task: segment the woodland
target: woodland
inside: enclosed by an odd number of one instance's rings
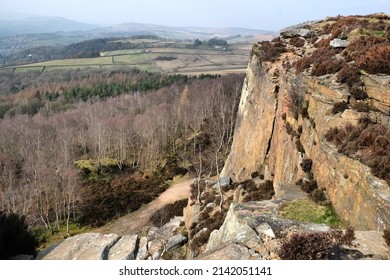
[[[30,230],[39,228],[51,233],[58,232],[65,237],[70,235],[70,227],[75,224],[91,226],[98,226],[124,214],[138,209],[141,205],[150,201],[168,187],[167,182],[177,175],[190,173],[192,177],[211,176],[219,171],[229,151],[233,135],[236,113],[244,75],[234,74],[222,76],[214,75],[189,76],[177,75],[169,76],[128,69],[109,70],[57,70],[42,72],[26,72],[20,73],[4,72],[0,77],[0,210],[4,213],[11,213],[22,216]]]

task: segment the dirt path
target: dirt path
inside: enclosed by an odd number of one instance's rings
[[[95,232],[106,233],[114,233],[119,235],[132,234],[138,233],[143,227],[149,225],[149,220],[152,214],[166,205],[173,203],[178,200],[189,197],[190,192],[190,185],[193,180],[189,180],[184,182],[178,183],[173,185],[154,200],[148,204],[143,206],[138,210],[129,214],[118,219],[112,223],[104,226],[98,229],[94,230]]]

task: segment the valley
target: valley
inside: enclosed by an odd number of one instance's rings
[[[337,16],[284,28],[276,39],[272,34],[224,33],[220,30],[181,28],[164,28],[154,25],[124,24],[111,29],[124,35],[130,27],[136,32],[142,27],[153,34],[97,38],[56,46],[28,47],[0,58],[2,65],[0,74],[0,216],[8,246],[0,247],[0,259],[9,259],[19,255],[46,260],[64,259],[171,260],[379,260],[390,259],[390,144],[389,139],[390,109],[390,15],[372,14],[365,16]]]

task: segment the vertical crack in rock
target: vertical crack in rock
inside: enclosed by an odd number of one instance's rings
[[[268,142],[265,156],[268,157],[269,152],[271,148],[272,139],[274,132],[276,120],[276,116],[278,109],[278,100],[277,96],[280,88],[278,84],[277,85],[276,83],[274,92],[275,102],[275,109],[274,107],[275,112],[272,124],[272,128],[269,140]]]
[[[134,259],[137,259],[138,254],[140,247],[139,249],[140,241],[140,237],[138,236],[135,244],[134,255]]]
[[[102,253],[101,258],[103,260],[108,260],[108,257],[110,249],[122,238],[120,236],[116,236],[118,237],[105,247]]]

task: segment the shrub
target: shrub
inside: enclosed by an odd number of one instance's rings
[[[368,95],[362,88],[355,86],[353,86],[353,87],[349,89],[350,94],[357,100],[363,100],[367,98],[368,96]]]
[[[369,119],[360,119],[358,125],[354,126],[349,124],[341,128],[332,128],[327,131],[324,138],[329,142],[335,144],[339,152],[356,159],[360,161],[371,168],[372,173],[379,178],[386,180],[389,185],[390,183],[390,147],[388,139],[390,139],[390,133],[389,129],[381,125],[372,123]]]
[[[0,259],[8,259],[17,255],[24,254],[31,255],[35,255],[35,248],[39,245],[35,237],[29,230],[24,216],[20,216],[16,214],[12,213],[8,214],[0,211]]]
[[[169,186],[165,183],[168,178],[156,175],[148,177],[142,176],[137,172],[131,174],[124,172],[109,180],[91,181],[84,182],[83,186],[80,190],[80,199],[77,204],[77,209],[79,213],[78,222],[82,225],[101,226],[112,219],[125,214],[138,210],[142,205],[150,202],[163,192]]]
[[[183,214],[183,210],[187,205],[188,201],[187,199],[183,199],[175,202],[171,204],[166,205],[162,208],[158,210],[151,216],[150,220],[153,225],[157,227],[160,227],[165,224],[169,222],[171,218],[173,218],[176,216],[182,216]]]
[[[294,37],[290,39],[289,43],[294,46],[299,48],[304,46],[305,42],[306,41],[302,38],[298,37]]]
[[[298,151],[298,152],[303,153],[305,153],[304,147],[303,146],[299,139],[296,139],[295,144]]]
[[[298,120],[299,113],[301,113],[304,107],[305,100],[304,99],[304,93],[301,91],[296,87],[292,87],[290,91],[289,91],[287,104],[288,108],[292,114],[295,119]]]
[[[360,77],[359,68],[354,65],[347,64],[343,66],[343,67],[337,74],[337,82],[346,84],[350,87],[360,82]]]
[[[304,106],[304,108],[303,106],[300,112],[303,118],[309,118],[308,107]]]
[[[352,109],[356,110],[358,112],[369,112],[371,111],[371,107],[368,103],[364,102],[357,102],[351,105]]]
[[[303,130],[302,125],[299,125],[297,131],[298,134],[301,135]]]
[[[279,57],[282,53],[286,52],[286,50],[285,46],[281,40],[273,40],[273,42],[265,41],[258,43],[261,45],[261,49],[260,56],[262,60],[271,62],[275,62]]]
[[[345,63],[343,60],[330,57],[325,58],[325,54],[324,57],[320,60],[315,60],[311,73],[311,75],[316,76],[323,76],[323,75],[336,73],[341,70]]]
[[[327,203],[327,197],[324,189],[319,189],[317,188],[310,193],[309,197],[315,202],[321,205],[323,205],[326,201]]]
[[[332,239],[327,232],[309,232],[305,233],[294,233],[282,240],[281,246],[279,250],[279,258],[286,260],[317,260],[328,259],[333,245]]]
[[[288,135],[294,136],[295,132],[292,126],[288,121],[285,125],[286,131]]]
[[[241,184],[246,193],[245,197],[243,200],[244,202],[253,201],[268,200],[272,198],[275,193],[273,187],[273,183],[270,179],[262,183],[258,186],[256,184],[253,180],[248,180],[241,183]]]
[[[301,188],[304,192],[309,193],[310,193],[317,189],[318,188],[317,181],[312,179],[304,181],[303,182],[301,185]]]
[[[353,227],[348,227],[344,232],[341,230],[333,230],[331,235],[333,238],[336,245],[341,245],[346,244],[344,245],[352,246],[352,243],[355,239],[355,231]]]
[[[359,68],[362,69],[371,74],[376,74],[380,73],[385,74],[390,74],[390,54],[389,37],[377,36],[375,34],[371,34],[366,36],[361,36],[355,40],[349,45],[344,53],[348,60],[354,60]]]
[[[330,259],[332,256],[332,248],[345,244],[350,246],[355,238],[354,229],[350,227],[345,230],[345,232],[338,230],[333,230],[329,232],[300,232],[294,233],[286,237],[282,240],[280,249],[279,250],[279,257],[285,260],[321,260]]]
[[[389,246],[390,248],[390,227],[384,230],[384,232],[383,237],[388,247]]]
[[[295,66],[296,72],[296,74],[302,73],[305,69],[308,69],[313,62],[313,58],[312,60],[311,56],[304,56],[296,62]]]
[[[347,108],[348,110],[348,103],[344,101],[336,103],[335,103],[333,107],[331,112],[333,113],[331,114],[336,114],[340,112],[344,112]]]
[[[356,58],[356,62],[360,68],[364,69],[367,72],[371,74],[376,74],[380,73],[383,74],[390,75],[390,49],[389,42],[385,43],[387,44],[381,45],[377,45],[366,49],[366,52],[362,55]]]
[[[301,163],[300,165],[303,171],[306,173],[310,172],[312,167],[312,163],[313,163],[311,159],[304,159]]]

